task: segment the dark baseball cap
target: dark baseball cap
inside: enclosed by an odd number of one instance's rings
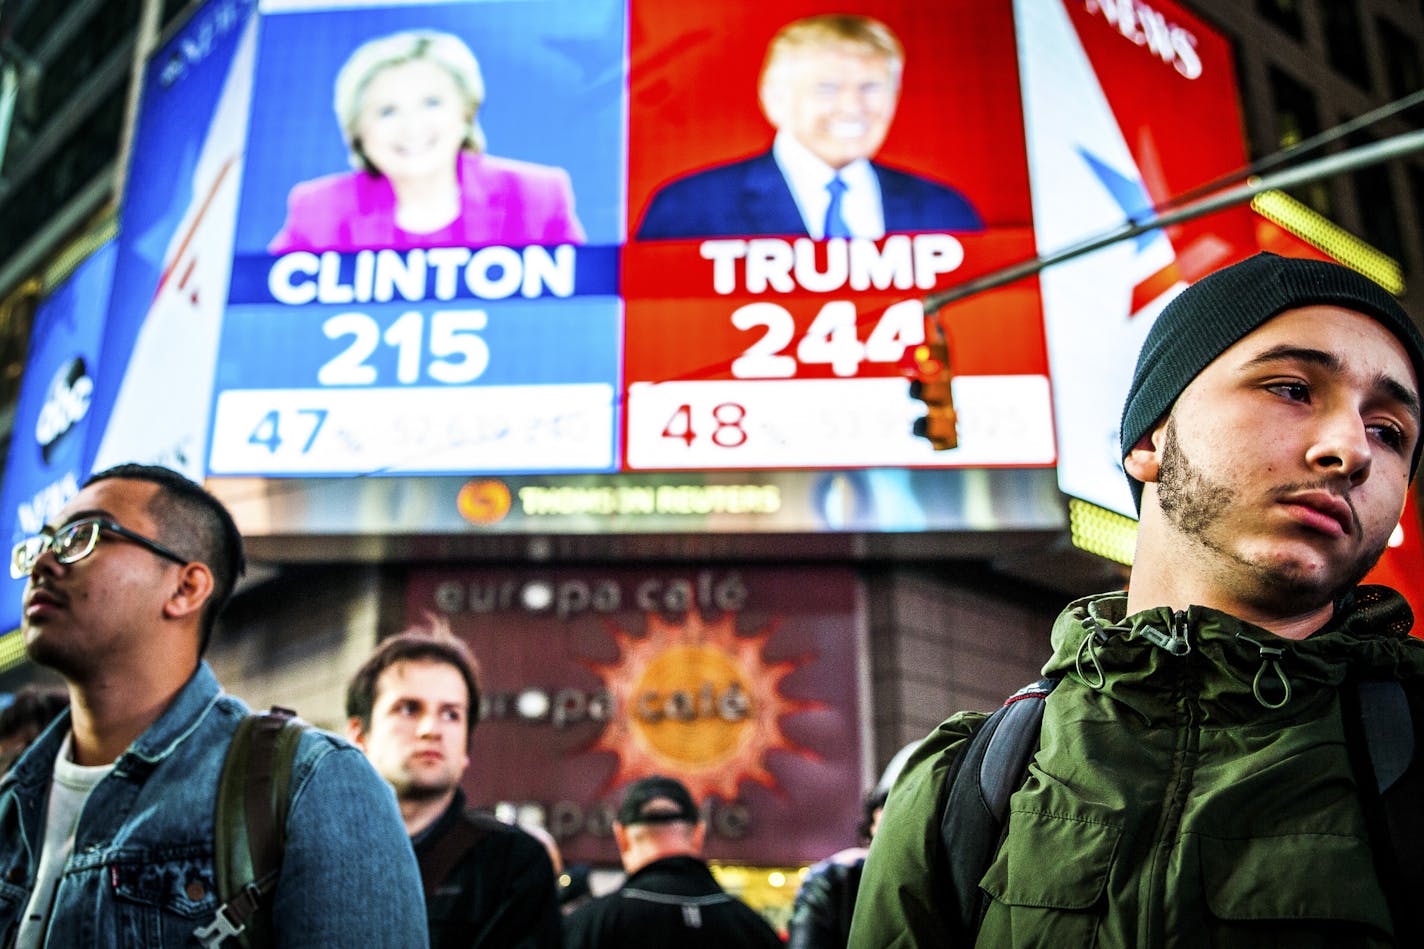
[[[673,778],[656,775],[638,780],[629,787],[617,812],[617,822],[622,825],[680,822],[697,823],[702,820],[696,804],[685,785]]]

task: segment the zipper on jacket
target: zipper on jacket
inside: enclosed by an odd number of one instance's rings
[[[1168,633],[1164,633],[1149,625],[1144,626],[1142,632],[1143,637],[1174,656],[1185,656],[1191,651],[1187,611],[1177,611],[1173,614]]]
[[[1171,769],[1164,787],[1162,810],[1154,836],[1151,860],[1147,868],[1148,886],[1140,895],[1144,898],[1142,921],[1143,945],[1160,946],[1168,944],[1169,921],[1172,917],[1169,897],[1168,868],[1179,844],[1181,821],[1194,785],[1200,749],[1201,727],[1204,715],[1200,698],[1201,686],[1199,666],[1195,661],[1173,664],[1174,691],[1178,699],[1181,717],[1173,727],[1180,732]],[[1173,655],[1183,656],[1190,652],[1187,611],[1178,611],[1173,614],[1171,637],[1158,633],[1162,642],[1153,641]]]

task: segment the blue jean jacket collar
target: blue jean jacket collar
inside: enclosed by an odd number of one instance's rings
[[[203,661],[156,721],[137,738],[115,763],[115,773],[138,776],[145,774],[174,751],[178,744],[196,728],[221,695],[221,687],[208,664]],[[0,783],[0,792],[12,785],[24,787],[48,784],[59,749],[70,727],[70,713],[67,708],[32,744]]]

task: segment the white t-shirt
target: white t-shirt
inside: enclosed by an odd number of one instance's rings
[[[38,949],[44,945],[55,894],[63,870],[74,845],[77,827],[85,802],[96,785],[112,771],[113,764],[97,766],[80,766],[70,761],[72,744],[71,735],[67,734],[56,758],[48,803],[44,836],[34,890],[19,928],[15,944],[16,949]]]

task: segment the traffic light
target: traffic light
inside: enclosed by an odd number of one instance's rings
[[[927,313],[924,320],[925,342],[909,349],[906,373],[910,378],[910,397],[924,402],[927,409],[926,415],[914,421],[912,431],[914,435],[928,439],[937,452],[957,447],[957,415],[953,403],[949,352],[946,336],[936,317]]]

